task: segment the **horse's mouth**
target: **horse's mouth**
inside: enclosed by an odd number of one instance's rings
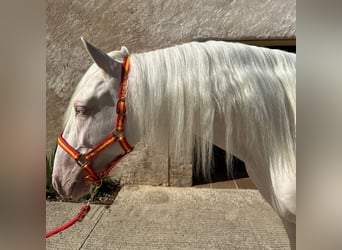
[[[77,201],[81,199],[84,195],[88,193],[89,189],[87,183],[83,182],[78,182],[76,181],[71,185],[70,190],[71,191],[69,196],[68,198],[74,201]]]
[[[54,189],[55,189],[63,201],[77,201],[81,198],[86,194],[88,190],[87,184],[88,183],[84,182],[75,181],[71,183],[68,180],[62,184],[62,182],[57,179],[54,179],[53,184]]]

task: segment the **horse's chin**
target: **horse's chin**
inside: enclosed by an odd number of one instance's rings
[[[90,186],[87,182],[76,182],[71,189],[70,196],[69,194],[69,199],[74,200],[72,201],[77,201],[79,200],[85,195],[89,192]]]
[[[71,183],[66,183],[63,185],[59,186],[55,188],[57,192],[63,200],[68,201],[66,200],[78,201],[85,195],[89,192],[90,187],[89,183],[85,180],[83,181],[79,181]]]

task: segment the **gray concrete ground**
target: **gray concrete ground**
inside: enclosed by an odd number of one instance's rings
[[[270,249],[290,249],[286,234],[280,220],[268,204],[266,204],[256,190],[226,189],[158,187],[146,186],[128,186],[123,188],[114,202],[108,209],[101,205],[92,205],[91,210],[83,222],[76,224],[62,233],[52,236],[46,240],[46,249],[135,249],[139,250],[150,249],[237,249],[245,250]],[[54,202],[46,202],[46,226],[48,231],[60,225],[67,221],[77,214],[81,207],[80,203]]]

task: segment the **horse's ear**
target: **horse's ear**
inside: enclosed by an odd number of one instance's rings
[[[117,71],[121,68],[121,64],[118,62],[114,60],[104,52],[94,46],[88,42],[82,37],[81,38],[81,39],[85,47],[89,54],[97,65],[98,66],[106,73],[109,75],[113,76],[117,76]]]

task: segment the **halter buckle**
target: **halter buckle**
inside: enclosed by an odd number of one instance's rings
[[[80,154],[80,155],[76,160],[77,163],[81,168],[85,165],[89,163],[87,159],[85,158],[83,154]]]
[[[124,116],[126,112],[125,99],[126,98],[122,98],[118,100],[116,109],[116,113],[119,115]]]

